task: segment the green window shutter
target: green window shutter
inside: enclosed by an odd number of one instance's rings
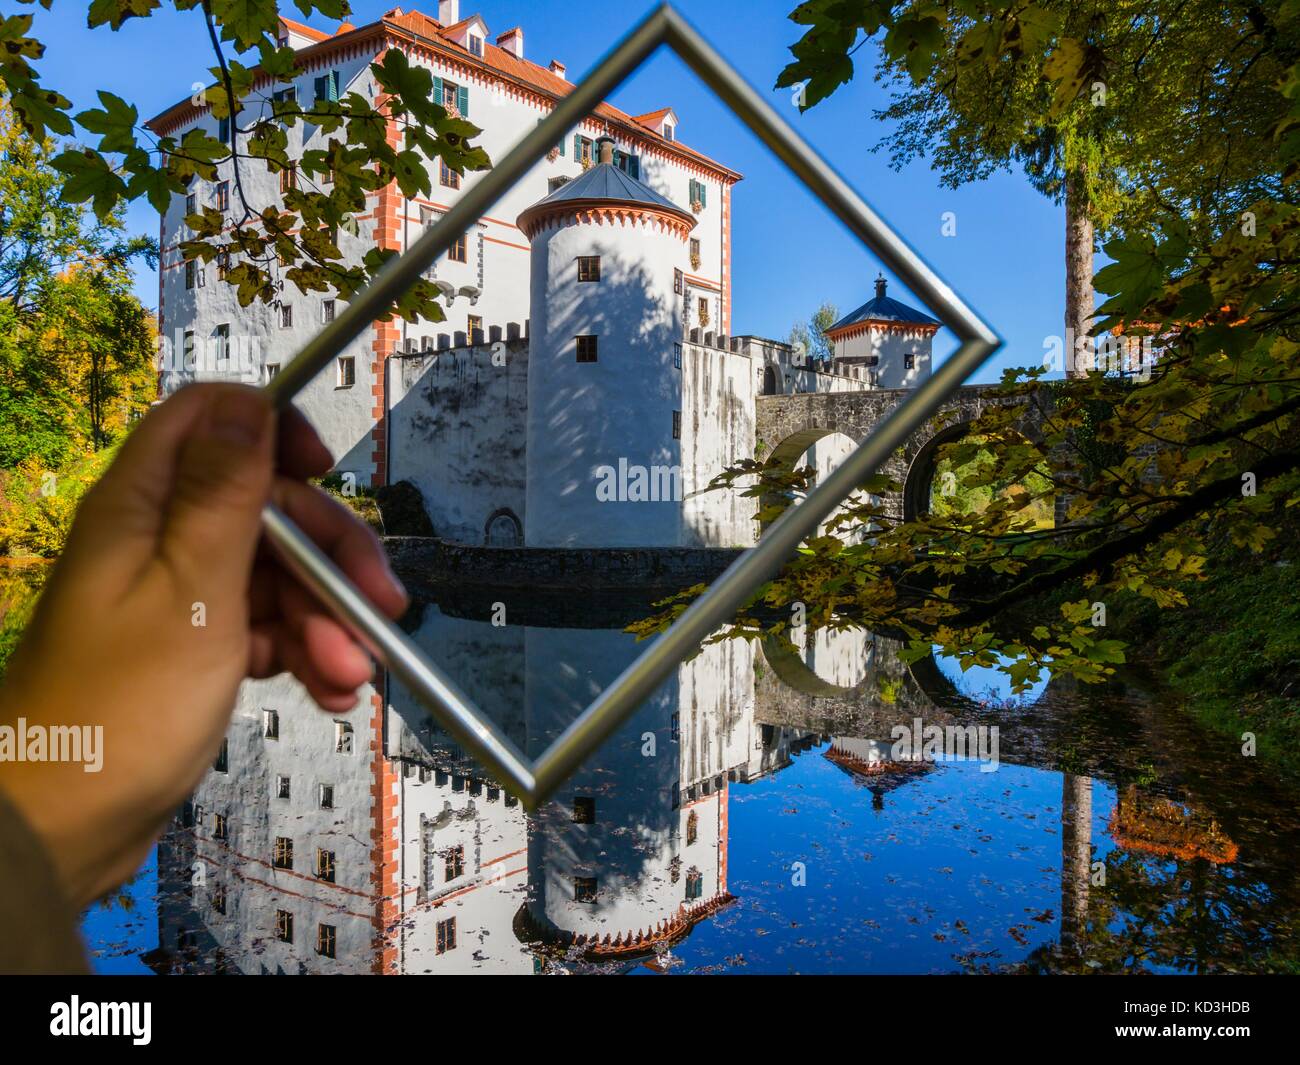
[[[327,88],[328,94],[328,99],[336,102],[339,98],[339,71],[329,71]]]
[[[461,117],[468,118],[468,101],[469,97],[468,88],[464,86],[460,86],[457,90],[457,108]]]
[[[639,181],[640,180],[639,155],[628,155],[630,176]]]
[[[433,90],[433,102],[439,106],[443,105],[444,100],[443,93],[443,79],[439,76],[435,76],[433,80],[434,87]]]
[[[573,143],[574,145],[574,159],[580,161],[582,157],[582,136],[579,134],[575,134]]]
[[[561,157],[565,156],[566,150],[566,146],[565,141],[562,137],[558,145],[558,150]]]
[[[703,206],[707,206],[707,187],[702,181],[699,185],[699,189],[700,201]]]

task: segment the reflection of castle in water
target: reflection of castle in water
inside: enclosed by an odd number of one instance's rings
[[[352,715],[334,718],[317,710],[293,680],[284,677],[245,685],[222,755],[159,846],[160,947],[147,958],[157,971],[296,972],[527,972],[557,959],[614,964],[652,959],[731,901],[727,879],[728,807],[731,789],[780,770],[819,739],[809,730],[760,723],[755,712],[756,682],[764,673],[761,650],[747,641],[723,641],[686,663],[534,817],[476,769],[403,690],[380,679]],[[536,756],[642,649],[622,630],[507,625],[451,616],[429,605],[414,635],[523,749]],[[818,635],[802,657],[842,682],[868,659],[862,635]]]

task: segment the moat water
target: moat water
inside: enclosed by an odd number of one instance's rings
[[[247,687],[234,716],[226,766],[209,774],[137,878],[83,923],[96,969],[112,972],[906,973],[1064,971],[1244,972],[1294,967],[1300,904],[1300,823],[1295,795],[1234,744],[1200,731],[1164,697],[1118,683],[1088,689],[1057,679],[1012,699],[996,674],[934,659],[906,668],[888,639],[856,633],[815,636],[781,648],[727,640],[692,659],[533,819],[488,781],[394,684],[349,716],[350,736],[284,679]],[[460,591],[420,605],[406,625],[428,652],[533,756],[644,648],[621,630],[646,604],[578,596],[519,605],[491,592]],[[912,754],[895,743],[919,722],[971,740],[963,760],[941,747]]]

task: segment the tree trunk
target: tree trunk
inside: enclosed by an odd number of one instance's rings
[[[1063,950],[1073,953],[1080,951],[1086,930],[1091,873],[1092,781],[1089,777],[1065,773],[1062,779],[1061,839],[1062,853],[1061,886],[1060,944]]]
[[[1065,367],[1066,377],[1085,376],[1093,364],[1093,346],[1089,337],[1095,306],[1093,279],[1094,233],[1089,211],[1083,171],[1078,171],[1067,176],[1065,197],[1066,215],[1066,234]]]

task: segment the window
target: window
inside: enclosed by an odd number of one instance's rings
[[[265,367],[267,383],[277,377],[282,365],[277,363],[267,363]]]
[[[231,124],[229,116],[218,119],[218,140],[224,143],[229,143],[231,138]]]
[[[580,134],[574,134],[574,159],[585,165],[589,164],[593,161],[594,141]]]
[[[598,887],[596,877],[574,877],[574,898],[576,902],[594,904],[597,900]]]
[[[227,774],[229,767],[228,739],[223,739],[214,763],[214,771]],[[219,330],[224,327],[218,327]],[[221,335],[219,331],[218,336]]]
[[[449,166],[445,160],[440,160],[440,182],[442,186],[454,189],[459,189],[461,182],[461,174]]]
[[[276,837],[274,845],[273,860],[273,865],[275,869],[292,870],[293,866],[293,839],[288,837]]]
[[[279,177],[280,191],[284,193],[296,188],[296,163],[291,163],[281,169]]]
[[[280,942],[293,943],[293,914],[286,910],[276,910],[276,937]]]
[[[670,141],[674,141],[675,137],[675,127],[670,123],[665,123],[662,128],[662,134],[665,140]]]
[[[339,74],[337,70],[332,70],[314,79],[315,101],[319,103],[323,101],[334,102],[339,99]]]
[[[297,98],[296,93],[296,87],[290,86],[273,92],[272,113],[277,116],[287,111],[292,111],[296,109]]]
[[[636,180],[640,180],[639,163],[639,157],[633,154],[624,152],[616,149],[613,154],[613,161],[615,166]]]
[[[489,518],[485,527],[485,542],[486,546],[505,547],[517,547],[523,544],[521,523],[515,514],[507,508],[494,512]]]
[[[222,250],[218,252],[216,259],[217,275],[219,280],[225,279],[231,267],[231,253],[227,250]]]
[[[279,799],[288,800],[291,796],[291,778],[286,775],[277,775],[276,780],[276,797]]]
[[[228,323],[223,323],[216,326],[214,330],[214,337],[216,341],[216,355],[218,362],[227,361],[230,356],[230,328]],[[220,764],[226,755],[226,748],[223,743],[222,754],[219,758],[218,771],[225,772],[225,768]]]
[[[214,911],[219,914],[225,915],[227,911],[227,903],[226,890],[224,885],[217,885],[212,888],[210,896],[211,905]]]
[[[684,288],[684,280],[683,271],[679,269],[674,269],[674,293],[679,295],[683,294]]]
[[[707,187],[704,183],[691,178],[689,188],[689,203],[693,209],[701,209],[707,206]]]
[[[915,366],[915,361],[916,357],[915,353],[906,353],[904,356],[904,365],[905,369],[913,369]]]
[[[205,811],[202,804],[195,804],[193,808],[194,825],[200,828],[204,827]]]
[[[698,815],[696,811],[692,810],[688,816],[686,826],[686,845],[694,844],[697,840],[698,836]]]
[[[596,819],[595,814],[595,797],[577,796],[574,800],[574,805],[572,819],[574,823],[583,824],[594,824]]]
[[[353,743],[354,731],[352,726],[349,722],[335,721],[335,743],[336,753],[345,754],[353,754]]]
[[[181,821],[182,827],[193,827],[195,822],[195,807],[192,801],[187,800],[181,808]]]
[[[214,817],[214,839],[225,841],[229,839],[228,828],[228,821],[226,815],[217,813]]]
[[[450,114],[468,118],[469,107],[468,88],[436,76],[434,76],[434,103],[443,106]]]
[[[292,304],[285,303],[281,303],[279,310],[279,323],[281,329],[287,329],[292,328],[293,322],[293,309]]]
[[[467,262],[468,240],[468,234],[464,234],[456,239],[448,250],[448,260],[464,263]]]
[[[198,945],[198,933],[194,930],[178,930],[177,941],[177,947],[178,951],[192,955],[197,951]]]
[[[341,388],[351,388],[355,383],[355,359],[351,355],[338,358],[337,380],[336,387]],[[351,744],[350,740],[351,726],[347,726],[349,738],[347,751],[340,749],[337,753],[351,753]]]
[[[335,320],[336,306],[336,301],[333,299],[326,299],[322,301],[322,321],[326,324]]]
[[[197,213],[197,197],[195,193],[189,193],[185,199],[185,215],[192,215]]]
[[[318,927],[316,950],[317,954],[324,957],[336,958],[336,945],[337,939],[335,926],[320,923]]]
[[[703,892],[703,874],[697,869],[693,867],[687,873],[685,889],[685,900],[690,901],[701,899]]]
[[[334,786],[331,784],[320,784],[318,790],[318,801],[320,809],[334,809]]]
[[[595,363],[597,359],[597,351],[598,339],[595,335],[576,336],[576,362],[581,363]]]
[[[578,282],[598,282],[601,277],[601,260],[599,256],[581,256],[577,258],[578,270]]]
[[[444,852],[444,865],[445,881],[451,881],[458,878],[464,874],[464,848],[462,844],[448,849]]]
[[[278,711],[274,709],[263,709],[263,730],[264,738],[269,739],[278,740],[279,736],[279,718]]]
[[[690,238],[689,245],[689,257],[692,269],[698,270],[702,262],[701,243],[698,238]]]
[[[220,212],[226,212],[229,208],[229,183],[224,181],[217,184],[215,190],[215,207]]]
[[[674,366],[677,370],[682,368],[683,345],[681,342],[674,342]]]
[[[475,35],[468,35],[468,47],[471,54],[479,57],[483,57],[483,48],[484,42],[482,38]]]
[[[672,411],[672,439],[681,439],[681,411]]]
[[[674,857],[670,862],[669,866],[670,878],[671,883],[675,884],[679,882],[681,877],[681,861],[680,857]]]
[[[483,332],[483,320],[481,316],[473,315],[467,315],[467,333],[470,344],[477,342],[476,338],[480,339]]]
[[[336,869],[334,852],[321,849],[317,849],[316,858],[315,874],[318,879],[331,883],[335,882],[335,873]]]
[[[443,954],[456,948],[456,918],[452,917],[436,923],[436,931],[435,954]]]
[[[710,321],[710,311],[708,297],[699,297],[697,300],[697,318],[701,327],[707,326]]]
[[[670,733],[672,741],[677,742],[680,740],[680,713],[675,712],[670,719]]]
[[[196,261],[191,259],[185,262],[184,270],[185,284],[185,288],[188,290],[195,288],[197,266]]]

